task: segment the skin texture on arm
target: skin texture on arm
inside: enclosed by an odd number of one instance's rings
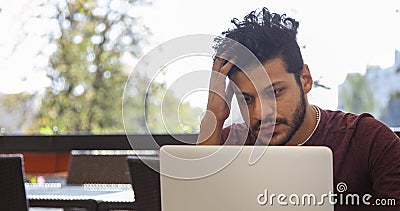
[[[229,71],[232,67],[234,58],[230,61],[227,61],[221,58],[216,58],[213,65],[212,69],[207,107],[205,114],[200,126],[200,132],[198,138],[197,144],[206,145],[219,145],[220,143],[221,132],[225,121],[228,117],[230,112],[230,105],[233,94],[233,92],[230,88],[226,88],[226,82],[227,75]]]

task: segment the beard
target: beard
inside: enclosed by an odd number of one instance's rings
[[[278,138],[275,132],[270,135],[261,137],[260,138],[258,134],[254,134],[254,131],[258,131],[261,125],[267,123],[273,123],[290,126],[289,128],[283,132],[282,136],[278,140],[274,140],[274,145],[282,146],[287,144],[291,139],[300,127],[304,120],[306,109],[306,103],[303,90],[300,87],[300,98],[293,113],[289,117],[289,119],[281,117],[276,117],[275,119],[267,118],[261,121],[256,122],[255,124],[251,125],[251,130],[253,134],[257,137],[256,145],[269,145],[271,140],[275,137]]]

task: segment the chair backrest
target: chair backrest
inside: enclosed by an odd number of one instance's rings
[[[132,187],[134,191],[135,199],[135,205],[137,211],[160,211],[161,209],[160,179],[159,168],[159,158],[154,156],[129,156],[127,159],[130,175]],[[157,171],[154,170],[145,164],[142,160],[145,160],[146,163],[151,163],[155,167]]]
[[[129,171],[126,160],[129,155],[154,154],[154,150],[72,150],[69,164],[67,180],[67,184],[85,184],[92,183],[115,184],[130,184]]]
[[[72,154],[70,159],[67,180],[67,184],[82,184],[93,183],[122,184],[130,184],[128,169],[126,163],[126,159],[127,155],[105,155],[83,154]]]
[[[24,181],[23,158],[22,154],[0,154],[0,210],[9,210],[28,211],[28,203],[25,190]]]

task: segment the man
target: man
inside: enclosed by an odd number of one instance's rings
[[[337,111],[324,110],[308,103],[307,94],[312,88],[313,81],[308,66],[304,64],[300,50],[296,40],[298,22],[283,15],[271,13],[264,7],[260,12],[253,11],[245,17],[244,21],[232,20],[236,28],[224,32],[222,36],[216,39],[216,56],[213,66],[206,114],[202,120],[198,143],[215,145],[224,144],[269,145],[312,146],[316,145],[329,147],[333,151],[334,165],[334,186],[341,184],[347,184],[347,193],[357,194],[362,198],[366,193],[373,196],[365,202],[360,202],[360,206],[354,206],[336,203],[335,210],[400,210],[400,139],[385,125],[368,114],[359,115]],[[246,123],[232,125],[226,128],[222,128],[230,112],[230,101],[234,92],[237,96],[241,112]],[[257,59],[261,65],[241,59],[240,46],[246,47]],[[226,76],[231,80],[226,89]],[[395,200],[396,205],[387,205]],[[385,203],[387,206],[377,206]]]

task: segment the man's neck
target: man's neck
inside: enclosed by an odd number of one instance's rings
[[[309,139],[317,125],[317,113],[313,106],[307,103],[306,110],[304,118],[304,120],[297,131],[296,132],[291,139],[286,145],[295,146],[301,144]]]

